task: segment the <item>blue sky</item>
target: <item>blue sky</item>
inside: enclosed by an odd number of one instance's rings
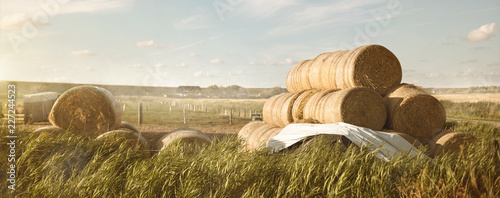
[[[181,1],[133,0],[0,0],[0,80],[114,84],[166,86],[197,85],[204,87],[211,85],[239,85],[245,87],[285,87],[286,74],[299,61],[313,58],[322,53],[352,48],[367,44],[380,44],[392,51],[400,60],[403,70],[403,81],[426,87],[463,87],[500,85],[500,42],[498,26],[500,19],[500,0],[466,1],[390,0],[362,1],[358,0],[326,1],[284,0],[267,1],[263,0],[187,0]]]

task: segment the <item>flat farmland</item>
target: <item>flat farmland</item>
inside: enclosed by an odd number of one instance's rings
[[[440,100],[448,100],[454,102],[491,102],[500,103],[500,93],[476,93],[472,94],[469,93],[465,94],[437,94],[432,95]]]

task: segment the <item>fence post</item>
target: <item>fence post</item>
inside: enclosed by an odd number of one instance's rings
[[[143,121],[143,116],[142,107],[142,103],[139,103],[138,106],[138,124],[141,125],[142,125]]]
[[[233,109],[231,109],[230,112],[230,117],[229,115],[230,119],[229,124],[232,125],[233,123]]]
[[[172,110],[172,105],[169,105],[169,112],[173,111]]]
[[[185,124],[187,124],[187,118],[186,114],[186,110],[184,107],[183,111],[184,123]]]
[[[123,112],[126,110],[126,106],[127,105],[123,104]],[[0,111],[1,109],[3,107],[0,107]]]

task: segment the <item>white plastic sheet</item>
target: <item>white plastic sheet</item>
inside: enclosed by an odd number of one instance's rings
[[[340,122],[339,123],[327,124],[290,124],[283,128],[279,134],[270,139],[266,147],[271,148],[271,152],[277,152],[290,146],[310,136],[325,134],[342,135],[349,139],[350,141],[358,146],[367,146],[374,152],[376,157],[386,161],[391,161],[392,158],[403,153],[409,153],[412,158],[418,155],[426,156],[399,135],[372,130],[367,128],[361,127],[346,123]]]

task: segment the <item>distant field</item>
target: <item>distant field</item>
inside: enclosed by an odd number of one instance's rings
[[[453,102],[477,102],[481,101],[490,102],[500,103],[500,93],[476,93],[474,94],[442,94],[432,95],[435,97],[439,99],[440,100],[449,100]]]

